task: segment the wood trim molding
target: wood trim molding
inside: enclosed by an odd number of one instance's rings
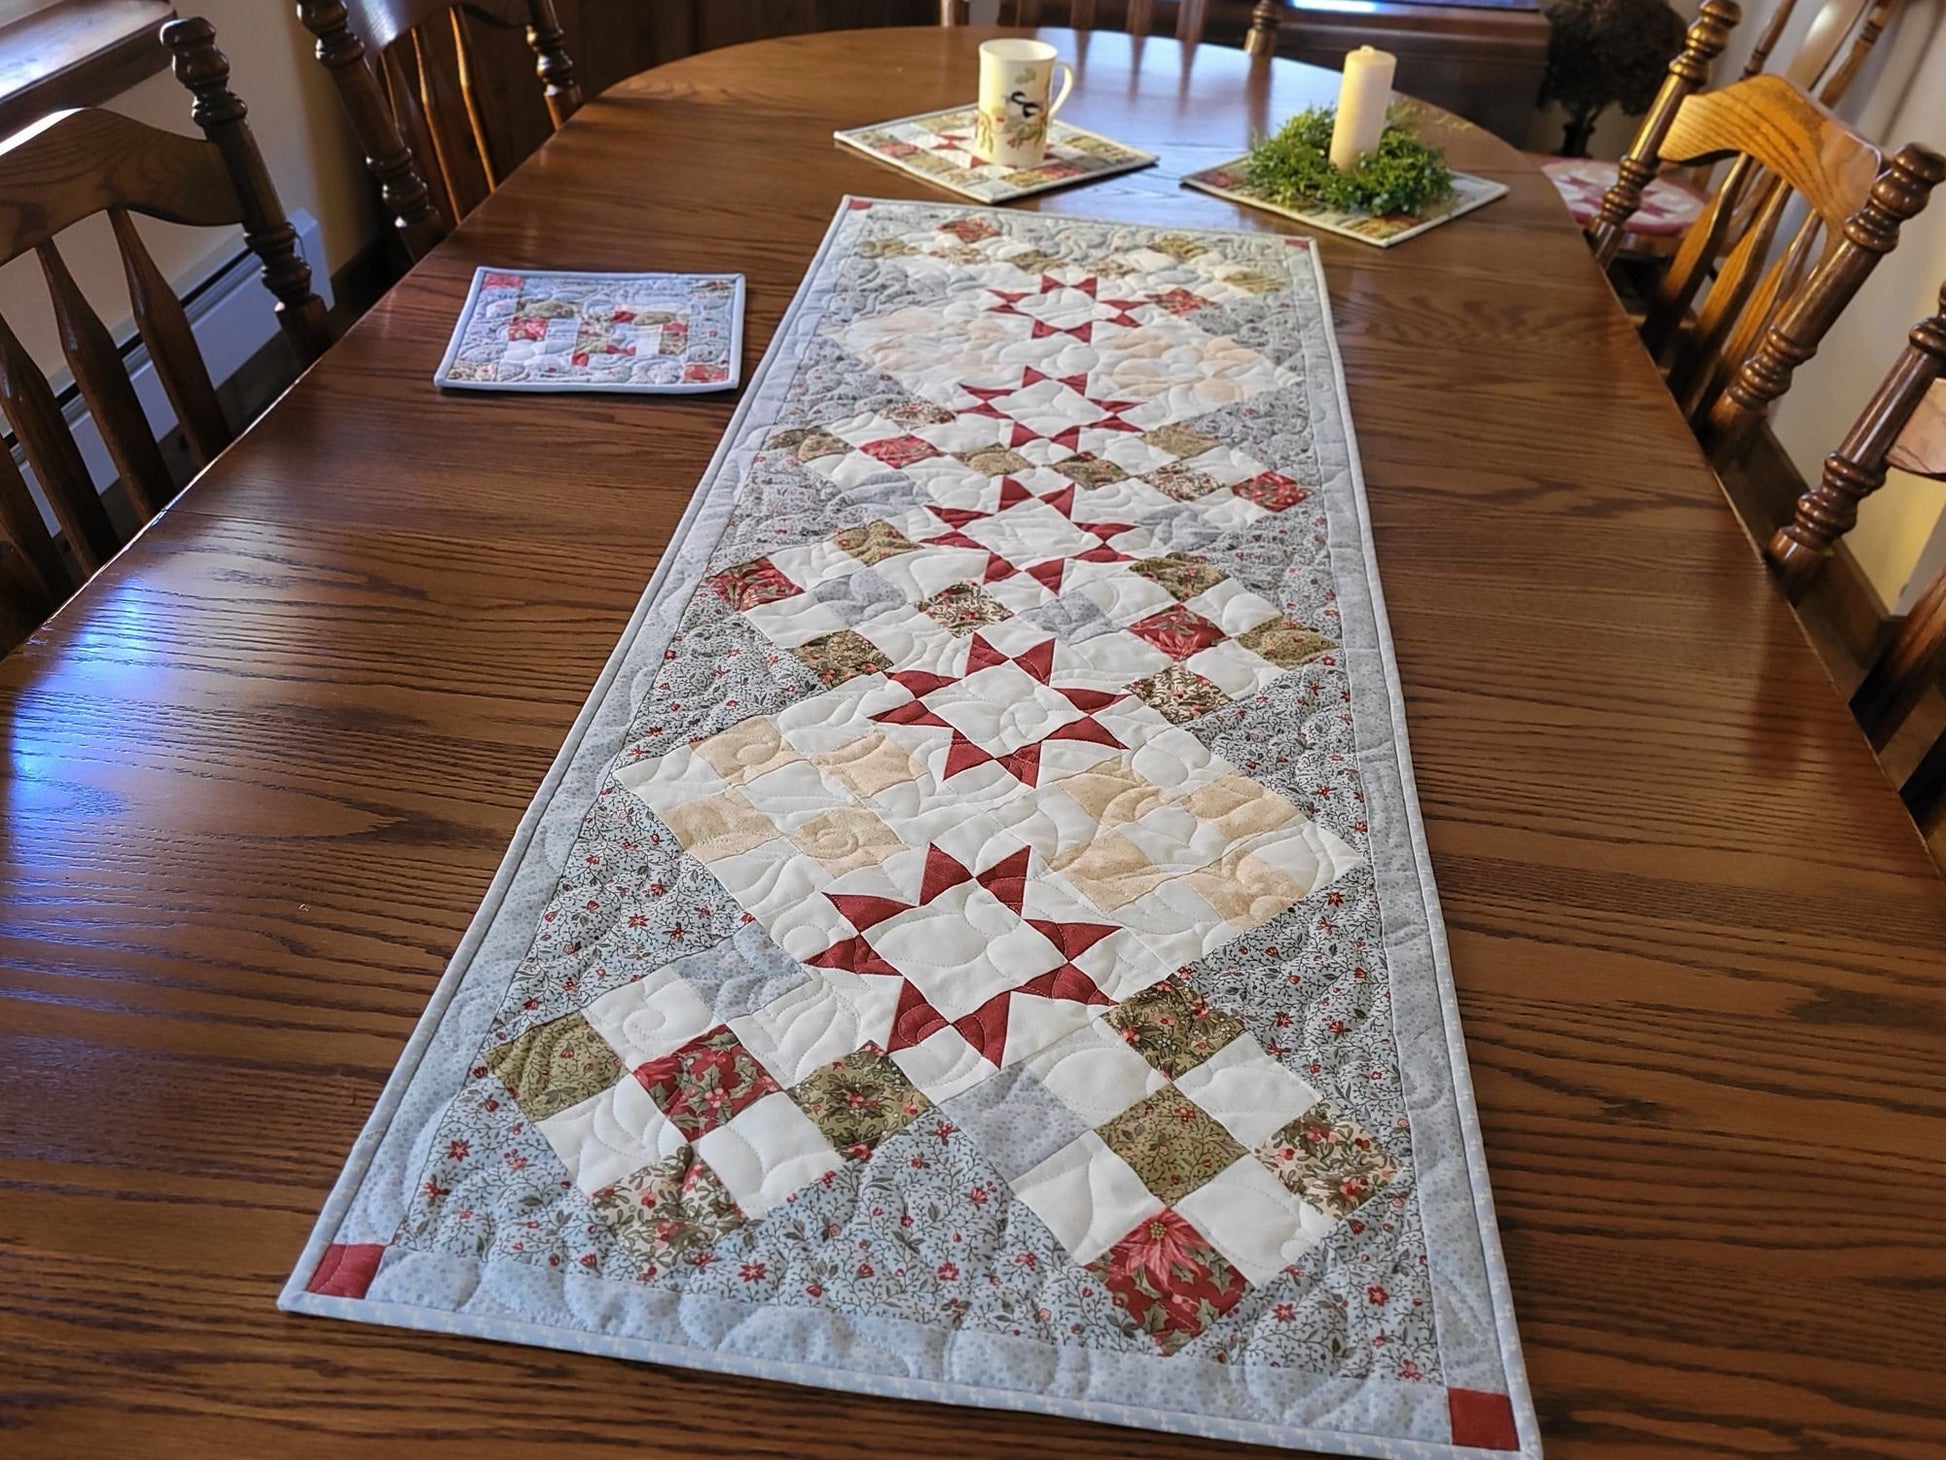
[[[100,105],[167,67],[169,58],[157,35],[162,24],[175,17],[175,6],[167,0],[64,0],[0,29],[0,136],[7,136],[48,114],[65,108]]]

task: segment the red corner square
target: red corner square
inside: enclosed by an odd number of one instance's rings
[[[1517,1451],[1520,1447],[1510,1398],[1504,1394],[1449,1387],[1447,1391],[1453,1444],[1492,1450]]]
[[[385,1244],[367,1243],[363,1244],[332,1244],[326,1250],[306,1285],[306,1290],[311,1293],[352,1298],[364,1298],[375,1276],[385,1250]]]

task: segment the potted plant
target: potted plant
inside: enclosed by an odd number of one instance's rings
[[[1682,47],[1685,31],[1684,19],[1663,0],[1557,0],[1543,8],[1550,25],[1550,45],[1538,103],[1560,102],[1568,113],[1559,155],[1571,157],[1587,156],[1587,145],[1601,113],[1616,104],[1628,115],[1640,115],[1652,103],[1670,60]]]

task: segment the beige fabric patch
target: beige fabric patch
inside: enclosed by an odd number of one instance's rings
[[[876,866],[904,848],[902,841],[876,814],[862,807],[839,807],[800,824],[787,833],[789,840],[836,877],[867,866]]]
[[[727,792],[673,808],[663,814],[662,818],[686,849],[707,863],[742,854],[779,838],[779,829],[748,802],[741,792],[733,788]]]
[[[735,785],[804,758],[784,741],[774,721],[767,716],[754,716],[725,731],[697,742],[692,748],[726,780]]]
[[[913,782],[921,776],[921,769],[904,749],[892,741],[881,731],[874,732],[829,751],[816,754],[810,757],[828,778],[862,799],[894,786]]]

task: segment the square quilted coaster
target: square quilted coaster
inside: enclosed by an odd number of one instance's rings
[[[1327,1452],[1432,1457],[1539,1451],[1496,1235],[1322,277],[1305,241],[848,199],[615,656],[573,732],[335,1190],[282,1301],[287,1308],[876,1393],[1020,1409]]]
[[[745,283],[741,275],[589,274],[480,267],[434,382],[444,388],[511,391],[604,391],[638,393],[689,393],[732,389],[739,383]]]

